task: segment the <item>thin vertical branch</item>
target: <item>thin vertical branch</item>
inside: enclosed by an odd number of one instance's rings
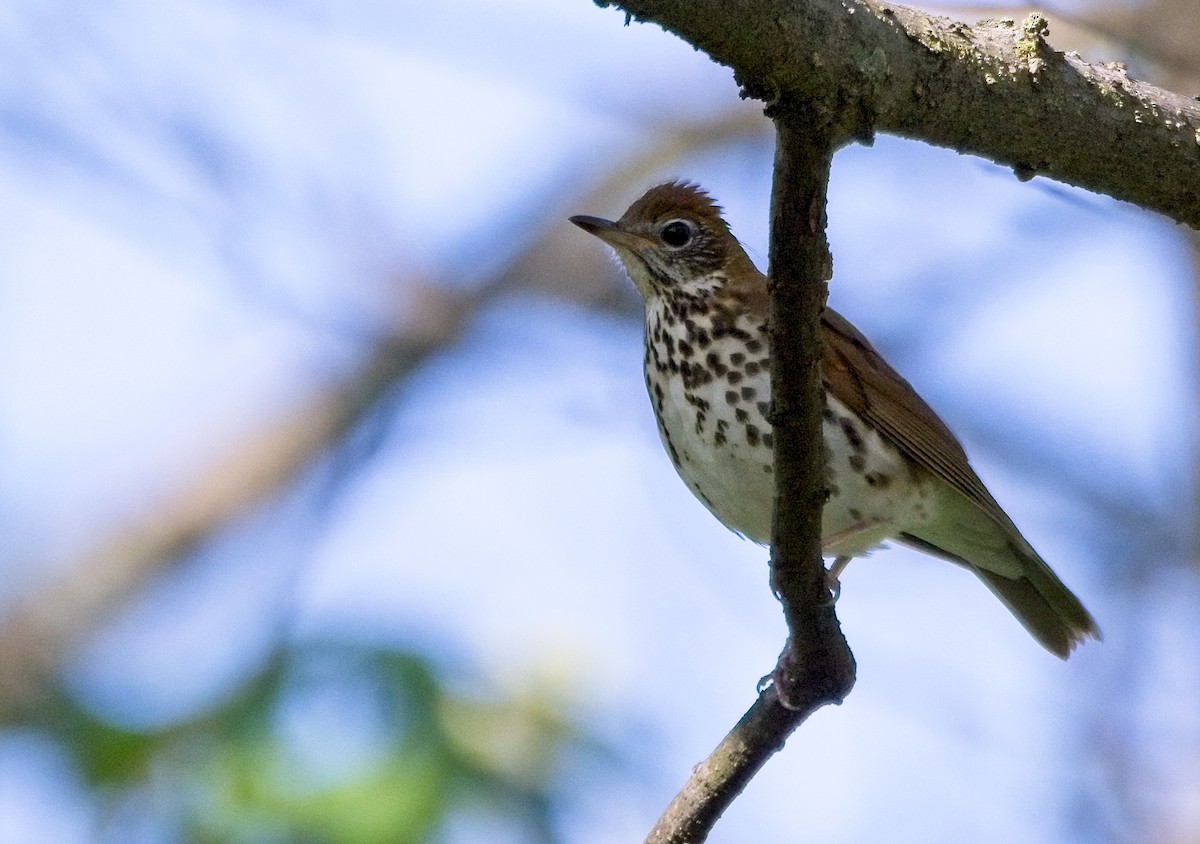
[[[770,260],[773,312],[771,323],[774,454],[777,491],[773,529],[772,585],[782,601],[790,638],[769,686],[709,757],[697,766],[647,838],[647,844],[698,844],[706,839],[716,821],[799,724],[821,706],[842,701],[854,684],[854,660],[842,635],[825,584],[820,541],[825,485],[821,424],[822,409],[820,316],[825,302],[832,263],[825,237],[826,192],[832,155],[839,142],[838,134],[821,126],[807,109],[774,107],[777,142],[772,199]]]
[[[770,254],[772,381],[776,491],[771,564],[772,587],[781,599],[790,637],[774,676],[778,695],[787,707],[807,713],[827,703],[840,703],[854,683],[854,662],[836,617],[826,584],[820,544],[822,509],[826,492],[822,423],[823,395],[820,373],[822,350],[820,319],[827,297],[832,261],[825,233],[827,188],[832,158],[837,143],[830,125],[820,120],[812,108],[776,106],[777,144],[772,202]]]

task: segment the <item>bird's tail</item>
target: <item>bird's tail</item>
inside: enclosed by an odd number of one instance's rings
[[[1087,638],[1099,639],[1101,635],[1097,624],[1079,600],[1062,582],[1010,522],[1000,523],[955,491],[947,491],[938,501],[939,519],[932,525],[899,537],[904,543],[964,566],[976,574],[1044,647],[1061,658],[1066,658],[1077,644]]]

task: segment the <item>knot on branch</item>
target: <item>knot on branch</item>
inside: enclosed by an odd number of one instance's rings
[[[841,704],[853,688],[856,678],[856,663],[837,624],[836,618],[830,618],[834,629],[832,633],[818,639],[800,640],[790,636],[770,678],[777,698],[782,706],[794,712],[810,713],[826,704]]]
[[[1023,20],[1017,34],[1016,52],[1018,57],[1023,60],[1030,74],[1035,77],[1045,65],[1047,60],[1054,52],[1045,39],[1049,33],[1049,23],[1042,14],[1035,12]]]

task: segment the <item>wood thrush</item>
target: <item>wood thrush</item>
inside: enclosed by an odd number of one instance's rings
[[[664,447],[686,485],[724,525],[758,543],[770,543],[774,488],[767,321],[769,296],[766,280],[750,260],[709,195],[693,183],[673,182],[651,188],[616,221],[577,215],[569,220],[612,247],[645,301],[645,380]],[[972,469],[963,448],[944,423],[849,322],[830,308],[822,316],[824,409],[823,434],[826,448],[828,497],[823,511],[822,542],[825,555],[834,557],[831,583],[850,560],[892,539],[963,566],[980,577],[1042,645],[1064,659],[1081,639],[1100,636],[1093,618],[1024,538]]]

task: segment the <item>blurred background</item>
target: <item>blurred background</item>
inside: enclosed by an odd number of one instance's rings
[[[565,222],[573,212],[615,217],[649,185],[674,176],[699,180],[724,204],[735,230],[764,267],[773,129],[722,68],[671,35],[583,1],[78,3],[9,0],[0,22],[0,842],[639,842],[689,773],[750,704],[783,643],[784,623],[767,587],[767,552],[728,533],[685,490],[662,453],[641,380],[640,302],[601,245]],[[832,298],[952,425],[997,498],[1098,619],[1106,635],[1063,664],[1041,650],[984,587],[957,568],[896,548],[854,563],[844,577],[839,613],[860,667],[854,694],[806,722],[719,824],[710,841],[1200,842],[1200,581],[1196,543],[1197,241],[1193,233],[1129,206],[918,143],[883,137],[836,157],[829,216],[835,264]],[[1186,94],[1200,93],[1200,10],[1189,0],[1078,2],[1052,5],[1050,43]],[[969,21],[1029,10],[962,5],[935,10]]]

